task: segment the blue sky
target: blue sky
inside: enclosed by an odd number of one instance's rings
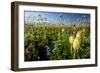
[[[39,19],[39,15],[41,15],[41,18],[47,18],[48,22],[51,23],[56,23],[63,22],[65,24],[79,24],[81,22],[86,22],[90,23],[90,14],[80,13],[69,13],[65,12],[67,13],[57,12],[50,12],[36,11],[24,11],[24,15],[25,19],[28,20],[26,18],[29,17],[31,17],[30,21],[32,21],[34,18],[35,20]]]

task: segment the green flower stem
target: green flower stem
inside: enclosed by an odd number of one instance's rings
[[[72,48],[73,50],[72,44],[70,50],[71,56],[72,54]]]
[[[73,56],[73,59],[77,58],[76,57],[76,50],[75,48],[73,54],[74,52]]]
[[[78,53],[78,50],[76,50],[77,56],[79,60],[80,58],[80,57]]]

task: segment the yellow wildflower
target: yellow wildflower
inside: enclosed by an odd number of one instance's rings
[[[73,42],[73,48],[75,49],[79,49],[80,47],[80,43],[79,39],[75,38]]]
[[[84,28],[81,30],[84,32],[87,30]]]
[[[80,39],[81,35],[81,31],[78,31],[76,34],[76,38]]]
[[[69,38],[69,43],[72,44],[73,44],[74,38],[75,37],[71,36]]]
[[[64,29],[62,29],[62,32],[64,32]]]

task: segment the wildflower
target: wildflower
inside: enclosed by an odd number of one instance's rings
[[[80,42],[78,38],[75,38],[73,42],[73,48],[75,49],[79,49],[80,47]]]
[[[63,14],[59,14],[59,17],[62,18],[63,16]]]
[[[62,32],[64,32],[64,29],[62,29]]]
[[[63,14],[59,14],[59,21],[62,25],[64,23]]]
[[[45,18],[44,18],[46,22],[47,20],[46,16]]]
[[[81,35],[81,31],[78,31],[76,34],[76,38],[80,39]]]
[[[72,44],[73,44],[74,38],[75,37],[71,36],[69,38],[69,43]]]
[[[82,32],[85,32],[86,31],[84,27],[82,30]]]
[[[40,17],[41,17],[41,14],[37,15]]]

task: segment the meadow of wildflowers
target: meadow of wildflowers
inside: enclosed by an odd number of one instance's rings
[[[77,59],[86,59],[90,58],[90,29],[89,25],[85,24],[87,23],[79,25],[75,24],[70,25],[66,25],[62,22],[64,21],[63,18],[61,23],[52,24],[47,22],[48,19],[45,17],[43,20],[39,14],[39,18],[41,19],[37,19],[37,22],[31,23],[25,23],[24,28],[24,44],[25,52],[24,56],[25,54],[25,59],[23,60],[28,61],[32,61],[49,60],[60,60]],[[60,15],[60,18],[62,18],[62,15]]]

